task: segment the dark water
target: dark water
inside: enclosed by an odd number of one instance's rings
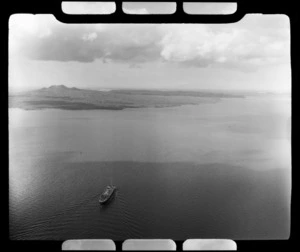
[[[93,238],[108,238],[116,240],[123,240],[129,238],[169,238],[176,239],[199,238],[266,239],[288,238],[289,232],[289,222],[291,178],[288,131],[289,106],[284,110],[285,103],[257,103],[233,100],[220,104],[164,109],[116,111],[32,111],[10,110],[10,148],[9,193],[10,235],[11,239],[54,240]],[[99,194],[112,181],[118,189],[110,204],[103,206],[98,205]]]
[[[50,239],[85,238],[110,238],[115,240],[129,238],[165,238],[182,239],[194,237],[209,238],[239,238],[243,237],[252,238],[262,237],[266,238],[285,237],[289,234],[288,193],[288,178],[289,174],[280,169],[266,172],[256,172],[239,167],[235,167],[222,164],[214,164],[200,165],[188,163],[162,163],[114,162],[66,163],[53,161],[41,172],[41,176],[46,176],[49,183],[44,183],[34,199],[24,199],[18,203],[28,205],[23,213],[18,211],[18,206],[11,204],[11,233],[13,239]],[[112,174],[114,183],[119,187],[110,204],[102,206],[98,204],[98,195],[109,182],[108,173]],[[32,184],[32,190],[39,186],[38,182]]]

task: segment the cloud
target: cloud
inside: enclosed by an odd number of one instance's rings
[[[139,63],[157,60],[160,58],[160,47],[157,42],[162,37],[155,25],[138,25],[133,28],[127,25],[118,25],[104,26],[100,29],[95,26],[81,25],[77,27],[59,24],[55,24],[52,28],[52,35],[45,37],[37,37],[36,34],[28,34],[19,40],[19,47],[16,53],[20,53],[31,59],[38,60],[70,61],[91,62],[97,59],[101,59],[108,62],[114,61],[118,62],[135,63]]]
[[[267,16],[248,16],[236,24],[217,25],[199,24],[111,24],[88,24],[70,25],[59,23],[52,15],[35,15],[21,16],[15,15],[10,20],[10,55],[21,55],[36,60],[67,61],[92,62],[98,58],[107,63],[118,62],[133,65],[156,61],[160,61],[190,67],[226,67],[239,69],[254,70],[263,66],[286,63],[289,59],[289,27],[284,16],[271,17]]]
[[[242,66],[248,67],[259,66],[279,63],[288,61],[289,43],[287,38],[283,39],[279,39],[274,36],[267,33],[263,37],[255,33],[255,31],[238,27],[227,28],[216,32],[213,28],[206,25],[189,25],[187,24],[181,27],[175,26],[165,26],[166,34],[161,42],[162,46],[161,56],[167,61],[182,63],[189,66],[205,67],[215,65],[219,66],[224,65],[240,68]]]
[[[84,34],[82,38],[84,41],[94,41],[98,36],[96,32],[91,32],[93,33]]]

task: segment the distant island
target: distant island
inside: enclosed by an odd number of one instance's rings
[[[204,103],[214,103],[223,98],[243,98],[243,95],[222,93],[223,92],[201,91],[176,91],[172,90],[168,91],[154,90],[121,90],[101,91],[85,89],[81,89],[73,87],[68,87],[64,85],[54,85],[47,88],[42,88],[37,90],[12,94],[9,95],[9,108],[20,108],[28,110],[38,109],[53,108],[71,110],[93,110],[97,109],[108,110],[122,110],[128,108],[145,108],[150,107],[155,108],[168,107],[172,107],[184,105],[194,105]]]

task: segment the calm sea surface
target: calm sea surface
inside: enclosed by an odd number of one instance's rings
[[[287,238],[289,234],[289,221],[291,180],[291,143],[290,139],[291,117],[291,100],[285,97],[261,96],[242,99],[227,98],[215,103],[207,103],[169,108],[156,108],[128,109],[121,111],[98,110],[78,111],[57,110],[53,109],[27,111],[20,109],[9,109],[9,191],[10,235],[11,239],[54,240],[93,238],[110,238],[116,240],[123,240],[129,238],[171,238],[175,239],[198,238],[221,238],[244,239]],[[98,198],[105,186],[111,183],[117,186],[117,191],[109,205],[103,206],[98,205]]]

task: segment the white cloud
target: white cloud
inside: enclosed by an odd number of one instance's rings
[[[227,61],[227,58],[223,56],[220,57],[215,60],[220,63],[223,63]]]
[[[162,47],[161,56],[166,60],[182,62],[181,61],[191,60],[200,55],[204,56],[209,49],[210,45],[206,43],[210,34],[205,25],[193,25],[187,24],[182,26],[174,25],[162,25],[161,29],[164,35],[160,43]]]
[[[279,16],[274,20],[268,16],[248,16],[238,23],[222,25],[216,24],[133,24],[75,24],[69,25],[58,22],[52,15],[17,15],[11,16],[9,24],[10,28],[10,51],[34,59],[43,60],[91,62],[97,59],[101,59],[109,63],[116,61],[125,63],[129,65],[154,61],[161,61],[198,67],[221,66],[239,69],[244,68],[254,69],[258,67],[287,62],[289,55],[289,48],[288,25],[284,18],[283,23],[278,21]],[[147,10],[140,9],[141,13]]]
[[[9,27],[11,34],[15,35],[19,34],[24,35],[37,35],[38,37],[42,37],[51,35],[52,32],[50,28],[52,23],[53,24],[57,22],[54,16],[52,15],[44,15],[38,14],[40,15],[26,14],[14,14],[10,16],[9,21]]]
[[[84,34],[82,37],[83,40],[86,41],[90,41],[91,42],[95,40],[98,36],[96,32],[91,32],[93,33]]]
[[[32,37],[36,37],[38,39],[47,37],[52,34],[51,24],[55,23],[56,19],[51,15],[44,15],[22,14],[12,14],[9,19],[9,50],[11,54],[18,51],[23,44],[29,43],[28,39]]]
[[[229,25],[222,29],[215,29],[216,25],[187,24],[185,25],[163,25],[162,28],[165,35],[161,41],[162,50],[160,55],[167,61],[182,63],[186,63],[189,65],[202,66],[226,64],[232,67],[236,65],[239,69],[240,65],[247,67],[248,64],[251,68],[256,65],[259,66],[285,62],[288,57],[289,38],[281,38],[271,30],[270,35],[266,29],[264,36],[258,36],[255,29],[246,29],[237,25]]]

